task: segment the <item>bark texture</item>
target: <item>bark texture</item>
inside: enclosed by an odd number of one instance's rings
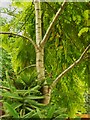
[[[42,47],[41,48],[40,43],[42,39],[42,35],[41,20],[41,14],[40,5],[40,1],[39,0],[35,0],[34,2],[35,6],[35,10],[36,22],[36,46],[37,44],[38,48],[36,48],[36,67],[38,75],[38,81],[42,82],[43,81],[45,80],[45,75],[44,60],[44,47]],[[47,104],[49,103],[48,94],[48,89],[49,91],[48,86],[49,85],[44,85],[41,91],[42,91],[42,93],[45,97],[42,102],[42,103]],[[46,84],[46,81],[43,83]]]
[[[40,1],[39,0],[35,0],[34,2],[35,6],[35,10],[36,22],[36,43],[38,47],[36,50],[36,67],[38,75],[38,80],[40,80],[45,79],[44,66],[44,48],[42,48],[40,47],[40,43],[42,39],[42,35],[41,30],[42,32],[41,27],[41,14],[40,5]]]

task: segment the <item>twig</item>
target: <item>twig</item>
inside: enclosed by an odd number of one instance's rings
[[[33,67],[35,67],[37,65],[35,64],[28,66],[21,70],[17,75],[18,75],[26,69]]]
[[[45,2],[51,9],[54,13],[56,13],[55,9],[47,2],[45,0]]]
[[[28,40],[32,43],[35,48],[39,48],[38,47],[31,38],[30,38],[26,36],[15,33],[9,32],[0,32],[0,34],[7,34],[16,36],[21,37]]]
[[[58,81],[60,81],[62,77],[74,67],[79,63],[80,63],[86,53],[89,49],[90,48],[90,44],[89,44],[81,55],[78,60],[77,60],[65,70],[55,79],[51,85],[51,89],[56,85]]]
[[[50,35],[51,31],[54,26],[56,22],[59,17],[59,14],[60,16],[62,12],[64,8],[64,7],[66,4],[66,0],[65,0],[56,14],[48,28],[45,35],[44,36],[42,42],[41,40],[41,45],[39,45],[43,47],[47,41]]]
[[[6,87],[0,86],[0,89],[4,89],[8,91],[10,91],[10,89]]]

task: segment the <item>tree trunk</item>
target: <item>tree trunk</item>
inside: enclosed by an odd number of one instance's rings
[[[57,84],[55,83],[59,81],[59,77],[60,79],[67,71],[68,73],[68,69],[71,69],[73,65],[69,67],[71,68],[69,68],[59,75],[53,82],[50,87],[48,86],[46,81],[45,80],[45,75],[44,60],[44,47],[50,35],[51,31],[53,28],[55,24],[62,12],[66,3],[66,0],[64,0],[64,1],[61,6],[59,10],[57,12],[51,23],[48,28],[45,35],[44,36],[42,40],[42,35],[41,20],[41,15],[40,4],[40,0],[34,0],[35,7],[36,23],[36,45],[32,39],[26,36],[21,35],[16,33],[8,32],[0,32],[0,34],[8,34],[24,38],[28,40],[28,41],[32,43],[36,51],[36,67],[38,75],[38,82],[39,80],[42,84],[42,81],[44,81],[44,85],[42,89],[42,92],[45,97],[45,99],[43,101],[44,104],[48,104],[50,102],[51,94],[51,89],[53,89],[54,85],[55,87],[54,83]]]
[[[36,43],[38,47],[36,50],[36,67],[38,75],[38,80],[42,80],[45,79],[44,66],[44,48],[42,48],[40,47],[40,43],[42,39],[42,35],[41,30],[42,32],[41,27],[41,14],[40,5],[40,1],[39,0],[35,0],[34,2],[35,6],[35,10],[36,20]]]
[[[45,72],[44,67],[44,49],[39,47],[40,48],[36,50],[36,67],[38,75],[38,80],[40,81],[45,80],[45,74],[44,70]]]
[[[41,14],[40,5],[40,1],[39,0],[35,0],[34,2],[35,6],[35,10],[36,20],[36,43],[38,47],[37,49],[36,47],[36,67],[38,75],[38,81],[42,82],[43,80],[45,85],[43,86],[41,92],[42,90],[42,93],[45,97],[42,102],[42,103],[47,104],[49,103],[48,90],[48,85],[46,85],[45,76],[44,60],[44,47],[42,47],[41,48],[40,43],[42,39],[42,35],[41,22]]]

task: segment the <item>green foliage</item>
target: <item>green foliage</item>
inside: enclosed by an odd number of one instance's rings
[[[10,54],[8,54],[5,50],[1,48],[1,55],[2,67],[1,66],[2,70],[2,79],[5,79],[6,77],[6,72],[8,71],[9,76],[11,77],[12,76],[13,78],[14,74],[13,69],[12,70],[11,58]]]
[[[26,118],[48,118],[52,119],[59,118],[75,117],[75,114],[79,112],[84,113],[86,112],[84,105],[85,101],[84,95],[90,85],[88,81],[89,79],[89,67],[88,62],[90,56],[88,51],[88,53],[83,60],[83,62],[81,63],[65,76],[64,76],[53,90],[52,93],[51,100],[49,105],[45,106],[37,101],[44,99],[40,91],[41,85],[37,80],[37,73],[35,67],[31,67],[25,70],[25,68],[35,63],[35,52],[34,48],[29,41],[25,40],[25,39],[14,36],[5,35],[1,35],[2,43],[1,44],[2,50],[2,77],[3,81],[1,83],[3,88],[2,91],[3,100],[2,100],[4,104],[2,109],[5,111],[5,115],[13,117]],[[80,57],[81,54],[89,43],[90,37],[90,31],[89,26],[90,28],[89,9],[89,3],[83,3],[68,3],[52,31],[48,41],[45,47],[45,74],[48,85],[50,86],[53,81],[58,75],[68,67],[76,60]],[[18,33],[32,38],[33,41],[35,41],[35,20],[34,5],[30,2],[17,2],[13,1],[13,7],[17,8],[13,12],[14,17],[10,21],[6,23],[6,19],[1,23],[1,27],[2,31],[8,31]],[[41,2],[42,26],[42,37],[43,37],[48,27],[54,16],[58,10],[61,4],[60,2],[52,3],[45,3]],[[0,17],[0,20],[5,19]]]
[[[29,65],[34,63],[35,59],[35,55],[34,50],[32,44],[31,46],[29,42],[24,40],[20,38],[17,38],[16,40],[13,38],[9,38],[9,41],[6,40],[8,40],[7,37],[5,41],[5,38],[3,42],[2,40],[2,47],[9,52],[10,52],[10,53],[12,57],[11,62],[12,62],[12,66],[14,70],[16,73],[20,72],[23,68],[29,66]],[[7,47],[8,44],[9,47]],[[33,52],[30,52],[31,51]],[[28,57],[29,56],[31,57]]]
[[[3,55],[2,53],[3,59],[3,65],[6,67],[2,68],[3,76],[3,81],[1,82],[2,86],[0,89],[0,90],[2,93],[3,100],[1,100],[3,103],[2,111],[3,110],[5,111],[5,115],[1,117],[7,117],[7,116],[11,118],[9,119],[16,118],[53,118],[60,117],[65,117],[68,115],[64,115],[65,109],[59,108],[58,110],[58,106],[50,104],[49,106],[46,106],[38,102],[39,98],[40,100],[44,98],[40,92],[39,89],[40,91],[41,86],[37,85],[37,81],[35,81],[36,77],[34,76],[36,76],[35,72],[32,72],[31,76],[26,74],[21,73],[20,75],[16,76],[16,75],[12,69],[11,59],[10,55],[8,55],[6,51],[3,50]],[[7,63],[8,67],[4,64]],[[8,71],[11,69],[12,72]],[[14,76],[11,75],[14,74]]]
[[[37,99],[38,100],[41,99],[45,98],[44,97],[40,95],[40,90],[39,92],[40,87],[38,84],[37,86],[30,88],[32,87],[27,87],[26,89],[26,85],[23,85],[23,89],[19,89],[21,88],[20,83],[17,89],[15,86],[16,85],[10,82],[10,83],[8,82],[12,80],[9,78],[8,80],[6,79],[7,80],[3,79],[2,83],[1,81],[2,86],[1,89],[3,100],[2,99],[3,104],[3,108],[2,108],[5,112],[6,115],[16,118],[23,118],[27,116],[27,114],[30,114],[31,115],[33,110],[34,112],[37,107],[42,107],[45,105],[38,103]]]
[[[35,109],[38,107],[42,107],[45,105],[38,103],[38,101],[37,100],[45,98],[41,95],[41,94],[39,90],[40,88],[39,84],[38,86],[36,81],[36,84],[35,82],[36,76],[35,72],[32,72],[31,76],[26,76],[27,74],[24,75],[23,73],[20,73],[22,74],[17,76],[14,72],[11,65],[12,65],[11,63],[11,59],[10,54],[9,56],[5,50],[3,50],[2,57],[3,57],[3,61],[2,64],[3,62],[2,75],[3,75],[2,78],[1,84],[2,86],[0,88],[0,93],[2,94],[3,100],[1,100],[3,103],[2,111],[3,109],[5,112],[5,116],[7,116],[16,118],[20,117],[19,118],[25,117],[25,118],[29,115],[31,115],[30,118],[32,115],[30,114],[34,113],[33,114],[35,113]],[[25,71],[23,72],[25,73]],[[31,105],[31,109],[30,107]],[[31,80],[33,81],[30,81]],[[34,84],[31,84],[32,83]]]
[[[88,32],[89,30],[89,28],[87,27],[85,27],[81,29],[78,34],[79,38],[84,32]]]
[[[5,24],[6,22],[6,20],[4,18],[0,17],[0,26]]]
[[[53,115],[55,111],[56,106],[55,105],[53,106],[49,109],[47,114],[47,118],[52,118]]]
[[[6,102],[4,102],[4,105],[8,110],[11,116],[12,115],[14,118],[18,118],[19,117],[18,113],[14,110],[12,106]]]
[[[85,27],[84,25],[85,21],[83,17],[83,16],[85,9],[88,9],[88,7],[83,5],[82,3],[78,3],[72,4],[74,3],[68,3],[68,6],[65,8],[65,12],[61,15],[60,20],[60,26],[58,23],[57,28],[55,25],[55,29],[52,34],[47,44],[45,51],[46,56],[45,59],[45,66],[47,71],[46,72],[48,84],[51,84],[52,82],[56,77],[76,60],[78,59],[81,53],[80,53],[85,47],[85,45],[89,44],[89,39],[90,37],[89,32],[89,27]],[[89,71],[87,65],[88,63],[89,65],[88,58],[84,61],[86,62],[81,63],[78,67],[73,69],[73,71],[68,73],[65,77],[61,79],[60,83],[58,83],[57,88],[54,89],[52,101],[54,102],[54,105],[57,101],[59,107],[60,106],[67,108],[67,112],[68,116],[73,117],[75,117],[75,114],[79,112],[77,111],[81,111],[81,113],[85,113],[86,111],[84,107],[85,100],[84,97],[85,89],[86,91],[88,90],[88,86],[87,86],[89,79],[88,80],[89,73]],[[58,38],[56,34],[58,30],[56,29],[61,29],[61,34]],[[53,35],[55,32],[55,36]],[[85,28],[87,29],[82,29]],[[79,38],[78,36],[79,34]],[[86,77],[87,75],[87,79]]]

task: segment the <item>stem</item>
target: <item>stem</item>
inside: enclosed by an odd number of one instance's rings
[[[47,41],[50,35],[51,31],[55,24],[61,14],[63,10],[65,5],[66,5],[66,0],[62,3],[62,4],[60,8],[53,19],[47,30],[45,35],[44,36],[42,41],[41,42],[41,46],[43,47]]]
[[[18,75],[25,70],[29,68],[34,67],[37,65],[35,64],[28,66],[21,70],[17,75]]]
[[[6,87],[0,86],[0,89],[4,89],[8,91],[10,91],[10,89]]]
[[[9,32],[0,32],[0,34],[7,34],[16,36],[21,37],[25,39],[26,39],[32,43],[35,48],[39,48],[37,46],[32,39],[26,36],[15,33]]]
[[[79,63],[80,63],[86,53],[89,49],[90,48],[90,44],[89,44],[81,55],[78,60],[77,60],[65,70],[55,79],[51,85],[51,89],[54,88],[58,81],[59,82],[60,81],[62,77],[74,67]]]

